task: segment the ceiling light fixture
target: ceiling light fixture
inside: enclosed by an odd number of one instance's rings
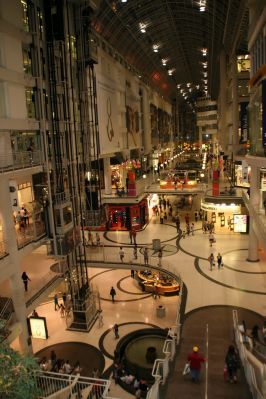
[[[172,75],[175,70],[174,68],[168,70],[168,75],[172,76]]]
[[[179,84],[177,84],[177,88],[180,89],[181,85]]]
[[[201,12],[205,12],[206,10],[206,0],[200,0],[198,1],[199,11]]]
[[[128,1],[126,0],[121,0],[122,3],[126,3]]]
[[[207,50],[208,52],[207,48],[202,48],[201,51],[203,56],[207,56]]]
[[[139,26],[140,30],[142,33],[146,33],[146,24],[141,22],[140,21]]]
[[[166,65],[168,61],[169,60],[165,58],[160,61],[162,61],[162,65],[165,66],[166,66]]]
[[[158,52],[159,46],[158,44],[154,44],[153,46],[153,50],[154,52]]]

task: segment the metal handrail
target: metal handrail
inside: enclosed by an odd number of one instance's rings
[[[0,259],[8,255],[7,246],[7,245],[6,241],[2,240],[1,242],[0,240]]]
[[[239,329],[238,314],[237,310],[233,310],[233,322],[234,330],[236,345],[238,349],[240,358],[242,362],[243,368],[244,366],[245,375],[251,391],[253,395],[256,399],[265,399],[265,397],[260,390],[258,386],[255,372],[254,368],[248,359],[247,354],[247,349],[244,344],[243,342],[242,335]],[[262,378],[263,380],[263,375]]]
[[[110,397],[108,394],[111,383],[109,380],[102,379],[98,379],[76,375],[63,374],[39,370],[35,375],[35,379],[39,388],[40,388],[42,392],[37,399],[55,399],[65,393],[71,396],[67,397],[72,397],[71,395],[75,395],[73,397],[83,397],[83,393],[87,397],[90,392],[100,393],[97,397],[105,399],[117,399],[119,398]]]
[[[39,149],[35,151],[17,151],[6,153],[0,153],[0,172],[4,173],[5,172],[7,171],[21,169],[39,165],[42,163],[42,153]]]

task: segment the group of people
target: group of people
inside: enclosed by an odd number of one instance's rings
[[[237,382],[237,371],[240,367],[240,360],[238,352],[234,345],[229,345],[225,358],[224,373],[224,378],[229,380],[232,384]],[[204,356],[199,353],[199,347],[195,346],[190,354],[188,355],[187,360],[188,363],[186,365],[183,373],[184,375],[190,373],[192,381],[196,383],[200,382],[200,377],[201,365],[208,360]]]
[[[57,293],[56,292],[53,298],[54,305],[54,309],[55,311],[59,310],[61,317],[64,317],[68,315],[70,311],[71,307],[71,304],[68,298],[67,297],[66,293],[64,293],[62,294],[62,298],[63,302],[61,303],[59,303],[59,298]]]
[[[80,375],[82,369],[80,365],[79,361],[78,361],[72,366],[69,361],[70,360],[58,359],[56,354],[54,350],[52,350],[50,356],[50,358],[44,357],[40,360],[39,365],[40,365],[40,369],[44,371],[48,371],[63,374],[67,374]]]
[[[29,226],[29,213],[25,206],[22,206],[20,210],[18,210],[14,217],[15,224],[18,224],[18,227],[20,232],[24,232],[27,226]]]
[[[115,380],[115,384],[117,384],[121,380],[124,384],[132,386],[135,391],[135,398],[139,398],[146,397],[147,392],[149,388],[149,386],[146,380],[133,375],[129,372],[127,371],[125,366],[120,362],[116,360],[114,363],[113,368],[113,379]]]
[[[95,235],[95,239],[94,240],[94,236],[92,232],[90,231],[88,231],[88,235],[87,239],[85,236],[85,245],[87,246],[91,245],[92,246],[99,246],[101,245],[101,241],[100,236],[98,232],[97,231]]]
[[[223,267],[223,263],[222,256],[220,253],[218,253],[216,258],[217,262],[218,270],[222,268]],[[211,253],[208,259],[210,264],[210,269],[212,272],[212,270],[215,266],[215,258],[213,253]]]

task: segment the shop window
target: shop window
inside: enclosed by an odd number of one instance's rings
[[[245,72],[250,72],[250,56],[248,55],[239,55],[237,58],[237,69],[238,73]]]
[[[29,48],[23,48],[22,53],[23,51],[23,65],[24,73],[28,74],[32,74],[32,67],[31,52]]]
[[[5,86],[3,82],[0,82],[0,118],[5,118],[6,116],[6,103],[5,90]]]
[[[28,10],[28,6],[27,1],[23,0],[21,0],[22,10],[22,15],[23,27],[26,32],[29,32],[29,21]]]
[[[36,114],[35,103],[35,90],[32,88],[26,88],[25,92],[26,98],[26,102],[27,114],[28,118],[35,118]]]
[[[61,222],[60,211],[59,209],[55,209],[55,222],[57,227],[61,227],[62,226]]]
[[[72,211],[70,206],[63,208],[63,216],[64,224],[66,225],[70,223],[71,223],[72,219]]]
[[[38,24],[39,32],[40,40],[42,40],[43,36],[43,15],[39,8],[38,9]]]

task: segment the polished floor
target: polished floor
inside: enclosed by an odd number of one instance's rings
[[[223,384],[224,350],[232,342],[231,325],[231,309],[236,308],[243,308],[261,315],[261,318],[249,319],[251,325],[255,320],[261,323],[265,314],[265,299],[266,257],[264,252],[260,249],[260,262],[250,263],[246,261],[248,249],[248,236],[229,232],[226,227],[216,233],[216,243],[210,247],[207,235],[203,234],[200,221],[194,221],[194,210],[199,208],[200,197],[196,196],[193,205],[179,212],[181,219],[181,230],[185,227],[184,214],[189,212],[195,225],[195,235],[183,238],[177,234],[176,227],[170,218],[162,226],[157,216],[151,216],[151,220],[147,228],[137,234],[137,246],[151,245],[153,239],[160,238],[167,249],[163,253],[162,266],[181,275],[187,290],[185,313],[191,315],[193,311],[200,316],[200,311],[214,305],[218,306],[218,312],[202,313],[199,329],[194,325],[189,338],[189,344],[185,346],[187,330],[186,324],[190,319],[190,315],[185,323],[181,345],[182,356],[177,357],[174,367],[175,372],[169,379],[169,392],[178,391],[178,384],[185,385],[184,392],[192,388],[189,380],[180,380],[180,371],[184,365],[185,353],[191,350],[191,345],[198,344],[204,353],[204,329],[208,323],[212,332],[209,347],[209,353],[215,353],[218,344],[220,356],[215,360],[216,372],[209,374],[209,379]],[[105,357],[105,370],[111,365],[117,341],[112,330],[114,323],[118,323],[120,338],[132,331],[150,326],[169,327],[175,323],[177,305],[180,297],[161,297],[155,300],[152,296],[141,291],[136,280],[131,278],[129,270],[117,269],[89,268],[89,275],[94,288],[99,290],[103,312],[103,326],[99,326],[97,321],[89,333],[81,333],[66,330],[65,318],[60,316],[59,312],[54,310],[53,303],[49,300],[37,308],[38,314],[47,318],[49,338],[45,341],[33,339],[33,351],[37,352],[48,346],[63,342],[83,342],[100,349]],[[105,251],[105,256],[113,256],[119,267],[119,246],[123,245],[125,252],[125,260],[132,263],[133,249],[130,243],[128,232],[110,232],[100,233],[103,247],[99,248],[87,247],[88,257],[102,259]],[[216,257],[219,251],[223,257],[223,266],[219,271],[216,266],[211,272],[208,259],[211,252]],[[212,390],[211,398],[247,398],[235,395],[237,388],[226,390],[226,396],[221,396],[218,391]],[[211,328],[214,323],[223,323],[227,331],[223,336],[222,346],[215,338],[219,331]],[[113,386],[110,394],[119,398],[129,398],[130,395],[117,386]],[[159,318],[156,311],[158,304],[165,306],[166,312],[165,317]],[[112,285],[117,291],[116,302],[112,303],[109,293]],[[203,398],[204,389],[200,388],[196,397]],[[228,309],[225,313],[219,316],[219,309]],[[139,251],[138,258],[143,257]],[[166,398],[174,397],[167,394]]]

